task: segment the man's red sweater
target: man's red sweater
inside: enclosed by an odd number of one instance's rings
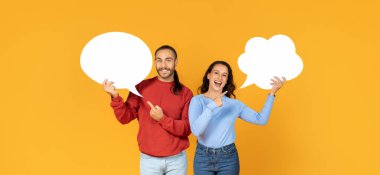
[[[140,151],[146,154],[157,157],[171,156],[179,153],[189,147],[189,143],[188,136],[190,135],[191,131],[188,119],[188,109],[190,101],[193,95],[191,91],[186,87],[184,86],[177,96],[171,91],[174,86],[174,82],[162,82],[156,77],[141,82],[135,87],[143,97],[138,96],[130,92],[125,104],[123,98],[119,96],[111,100],[111,105],[118,120],[121,124],[126,124],[137,118],[139,123],[139,129],[137,139]],[[163,113],[163,117],[159,122],[150,117],[150,107],[147,103],[148,100],[155,106],[157,105],[162,108]]]

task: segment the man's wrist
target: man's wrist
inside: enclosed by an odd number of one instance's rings
[[[112,98],[115,98],[119,96],[119,94],[110,94]]]

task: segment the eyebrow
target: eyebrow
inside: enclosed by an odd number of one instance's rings
[[[175,59],[172,57],[168,57],[164,58],[156,57],[156,59]]]
[[[216,71],[224,73],[228,73],[229,72],[224,72],[217,69],[213,69],[212,71]]]
[[[213,72],[218,72],[219,73],[228,75],[228,72],[222,72],[216,69],[214,69]]]

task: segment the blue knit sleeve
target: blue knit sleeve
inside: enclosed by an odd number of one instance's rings
[[[203,104],[199,98],[199,96],[195,96],[197,97],[193,97],[190,103],[189,110],[189,119],[191,130],[194,135],[198,137],[199,136],[205,131],[212,117],[212,111],[216,108],[218,107],[216,103],[212,101],[211,102],[207,104]]]
[[[267,122],[269,118],[272,108],[274,100],[275,97],[271,95],[268,95],[267,99],[260,113],[259,113],[248,107],[244,104],[240,102],[241,107],[241,111],[239,117],[245,121],[249,122],[250,123],[261,125],[265,125]]]

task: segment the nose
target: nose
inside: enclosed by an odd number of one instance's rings
[[[217,80],[221,81],[222,79],[222,75],[219,74],[217,77]]]
[[[167,66],[165,61],[162,62],[162,67],[166,68]]]

